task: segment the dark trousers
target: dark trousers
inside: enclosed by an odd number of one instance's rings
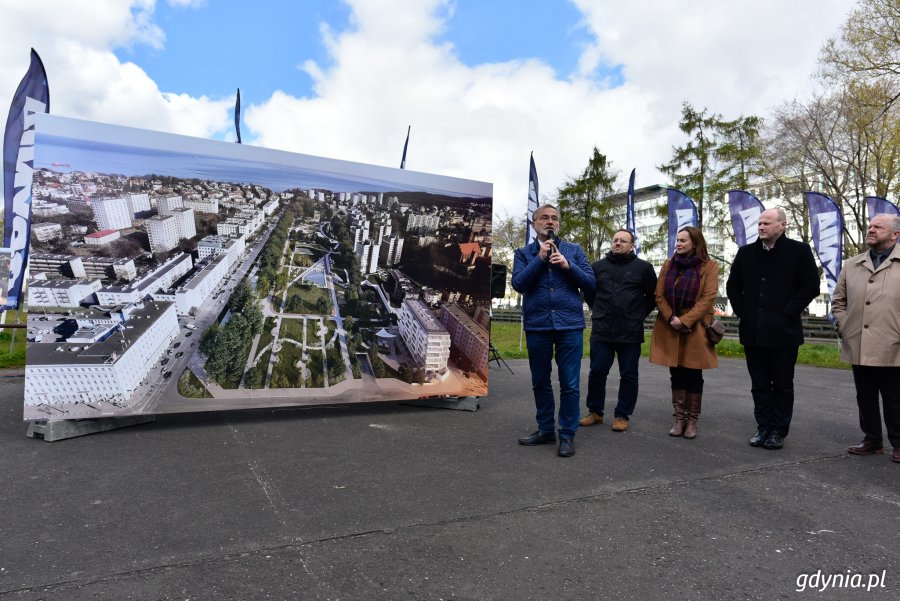
[[[615,357],[618,356],[619,380],[618,401],[614,411],[614,416],[628,419],[635,409],[638,395],[638,370],[641,348],[641,343],[622,343],[604,342],[590,339],[590,367],[586,402],[588,410],[599,415],[604,415],[607,378]]]
[[[702,370],[680,366],[669,367],[671,386],[672,390],[685,390],[690,393],[702,394],[703,390],[703,385]]]
[[[754,403],[754,413],[758,428],[771,432],[777,432],[787,437],[792,417],[794,398],[793,380],[795,366],[798,354],[798,347],[780,348],[745,346],[746,363],[751,380],[751,390]]]
[[[559,384],[560,392],[558,417],[559,435],[560,439],[573,439],[578,428],[580,396],[579,390],[581,361],[583,354],[583,331],[581,329],[569,330],[525,331],[536,411],[536,419],[540,432],[555,432],[555,403],[551,380],[552,362],[554,356],[559,372]]]
[[[856,388],[860,427],[866,439],[878,447],[883,446],[881,415],[879,404],[879,393],[880,393],[884,409],[884,420],[889,441],[894,448],[900,448],[900,367],[894,366],[880,367],[872,366],[852,365],[854,381]]]

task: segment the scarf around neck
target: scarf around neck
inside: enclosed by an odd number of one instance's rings
[[[696,302],[700,289],[700,272],[701,260],[695,255],[685,257],[676,253],[672,258],[666,274],[664,293],[666,299],[672,308],[674,315],[679,316],[692,307]]]

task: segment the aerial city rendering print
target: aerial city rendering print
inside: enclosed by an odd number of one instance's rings
[[[43,115],[37,123],[32,191],[32,222],[27,289],[28,323],[24,409],[25,420],[60,420],[164,413],[471,396],[487,394],[492,220],[492,184],[241,145]]]

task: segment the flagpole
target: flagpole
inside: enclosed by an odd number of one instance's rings
[[[532,150],[530,155],[529,176],[528,202],[526,213],[526,221],[525,242],[526,246],[533,241],[532,233],[531,220],[533,213],[538,208],[539,190],[539,185],[537,173]],[[520,330],[519,351],[522,352],[522,344],[524,333],[524,319],[523,308],[520,304]]]

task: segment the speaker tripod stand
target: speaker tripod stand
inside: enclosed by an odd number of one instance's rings
[[[498,367],[501,364],[506,367],[509,372],[514,376],[514,372],[503,358],[499,351],[496,349],[492,343],[489,343],[489,349],[490,357],[489,362],[494,361],[497,363]]]

